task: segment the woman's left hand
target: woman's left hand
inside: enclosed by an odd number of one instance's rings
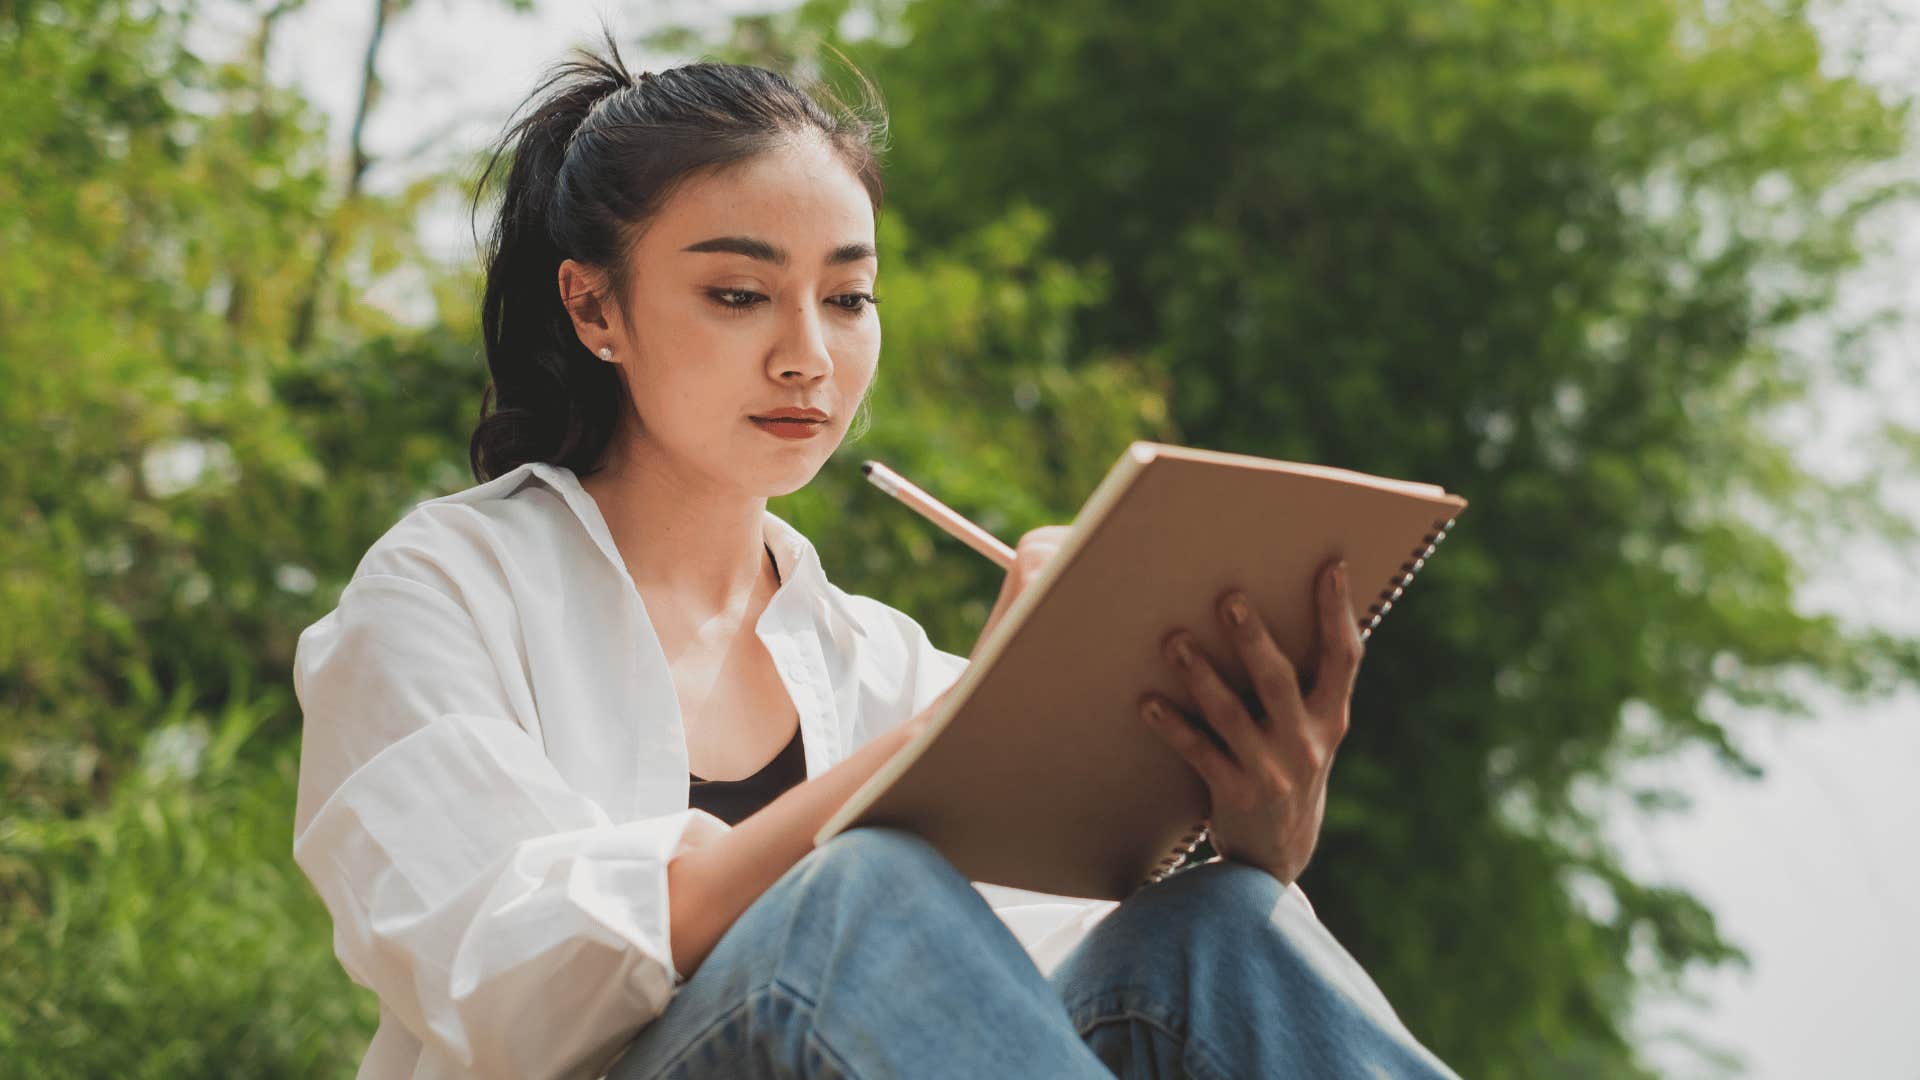
[[[1364,649],[1352,612],[1344,562],[1323,566],[1316,587],[1317,659],[1309,691],[1304,694],[1300,677],[1244,596],[1230,591],[1216,603],[1217,614],[1249,674],[1258,702],[1255,710],[1224,682],[1185,630],[1176,630],[1163,641],[1163,652],[1182,674],[1209,727],[1227,751],[1164,697],[1150,693],[1141,699],[1146,722],[1198,771],[1211,793],[1211,841],[1222,856],[1263,868],[1283,883],[1292,883],[1305,868],[1315,848],[1324,816],[1327,780],[1336,749],[1348,729],[1350,698]]]

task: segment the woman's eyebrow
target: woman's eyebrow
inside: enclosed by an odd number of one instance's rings
[[[771,263],[783,268],[789,264],[789,255],[785,249],[757,238],[746,236],[723,236],[701,241],[687,246],[682,251],[696,253],[731,253]],[[840,265],[878,257],[872,245],[862,242],[839,245],[825,259],[827,265]]]

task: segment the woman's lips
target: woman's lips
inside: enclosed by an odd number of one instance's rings
[[[795,420],[780,419],[775,420],[752,418],[751,422],[764,431],[779,438],[794,440],[808,439],[816,436],[826,425],[821,421]]]

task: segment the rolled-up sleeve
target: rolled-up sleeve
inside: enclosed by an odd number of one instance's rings
[[[332,914],[336,954],[351,978],[373,990],[429,1051],[470,1076],[592,1076],[669,1001],[676,983],[668,929],[667,864],[678,854],[725,827],[697,809],[617,823],[595,802],[569,787],[522,723],[466,608],[448,594],[410,578],[376,574],[356,577],[334,610],[303,632],[296,651],[293,682],[304,715],[294,856]]]
[[[911,690],[908,696],[912,704],[912,715],[916,715],[930,705],[934,699],[951,687],[965,672],[970,663],[969,658],[944,651],[935,646],[917,622],[907,619],[911,661],[910,670]]]

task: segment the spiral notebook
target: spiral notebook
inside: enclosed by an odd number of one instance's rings
[[[925,729],[876,772],[818,832],[816,843],[859,823],[901,826],[926,837],[972,880],[1067,896],[1118,899],[1170,871],[1196,842],[1208,802],[1199,776],[1139,720],[1137,700],[1147,690],[1159,690],[1196,718],[1202,714],[1158,649],[1163,635],[1178,625],[1190,630],[1226,681],[1250,700],[1249,682],[1214,613],[1214,599],[1231,585],[1245,589],[1284,653],[1306,671],[1314,636],[1313,579],[1318,568],[1336,555],[1348,560],[1355,619],[1369,638],[1434,553],[1467,501],[1440,488],[1339,469],[1140,441],[1126,449],[1078,514],[1067,542],[1003,616]]]

